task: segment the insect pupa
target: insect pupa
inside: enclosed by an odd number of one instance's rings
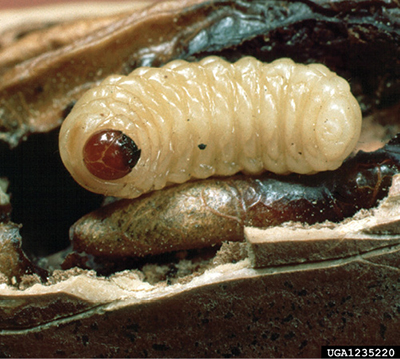
[[[160,68],[141,67],[127,76],[110,76],[97,87],[87,91],[76,104],[61,126],[59,146],[63,162],[76,181],[90,191],[120,197],[133,198],[150,191],[160,189],[172,183],[182,183],[194,178],[206,178],[214,175],[229,176],[241,171],[246,174],[258,174],[269,171],[279,174],[295,173],[309,174],[338,168],[352,151],[360,135],[362,118],[361,110],[346,81],[321,64],[302,65],[285,58],[264,64],[252,57],[246,57],[232,64],[212,55],[195,64],[177,59]],[[92,137],[101,132],[105,135],[116,132],[124,136],[124,146],[115,146],[113,151],[98,150],[100,144]],[[106,151],[112,167],[117,163],[126,163],[120,175],[113,176],[106,172],[111,168],[105,163]],[[87,153],[99,152],[96,166],[100,172],[90,169]],[[128,153],[138,157],[130,161]]]
[[[244,227],[266,228],[280,225],[290,221],[311,225],[328,221],[337,223],[352,216],[360,210],[373,208],[387,195],[393,179],[400,173],[400,134],[383,147],[373,152],[360,151],[354,156],[346,160],[340,168],[334,171],[316,173],[311,181],[307,176],[278,176],[267,172],[258,176],[237,175],[225,178],[214,178],[198,181],[194,181],[168,188],[134,199],[119,200],[104,206],[82,217],[71,227],[70,238],[75,251],[91,255],[98,259],[102,258],[120,265],[122,258],[141,257],[175,251],[207,247],[220,244],[224,241],[244,241]]]

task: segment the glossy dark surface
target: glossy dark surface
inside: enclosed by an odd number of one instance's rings
[[[108,180],[115,180],[123,177],[129,174],[140,158],[140,152],[133,140],[126,136],[121,131],[106,129],[94,133],[87,141],[84,147],[83,152],[84,163],[89,171],[95,176],[101,179]]]

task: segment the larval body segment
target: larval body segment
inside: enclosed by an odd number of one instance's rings
[[[196,64],[177,59],[161,68],[139,68],[127,76],[111,76],[96,88],[88,91],[78,102],[63,124],[60,136],[60,150],[64,163],[76,180],[90,190],[120,197],[136,197],[143,193],[156,189],[160,189],[171,183],[182,183],[192,178],[205,178],[215,175],[228,176],[241,171],[250,174],[257,174],[266,170],[281,174],[293,172],[305,174],[336,169],[351,152],[359,137],[361,126],[361,111],[346,81],[320,64],[303,65],[294,63],[291,59],[281,59],[267,64],[250,57],[244,58],[233,64],[216,57],[208,57]],[[85,167],[81,157],[82,147],[90,135],[101,129],[118,129],[132,139],[141,150],[140,160],[127,176],[113,181],[100,180],[91,174]]]

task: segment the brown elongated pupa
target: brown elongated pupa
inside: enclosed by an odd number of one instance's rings
[[[211,179],[187,183],[151,193],[136,199],[124,199],[105,206],[83,217],[71,227],[70,235],[75,251],[86,253],[98,258],[110,259],[132,257],[140,257],[179,250],[207,247],[226,241],[242,241],[244,226],[263,228],[281,224],[288,221],[296,221],[312,224],[328,220],[337,222],[353,215],[361,209],[367,209],[377,205],[379,200],[385,197],[392,181],[392,176],[400,172],[400,137],[396,136],[385,147],[374,152],[360,152],[354,157],[348,160],[336,171],[320,173],[312,176],[292,175],[282,177],[269,173],[256,177],[240,175],[224,179]]]

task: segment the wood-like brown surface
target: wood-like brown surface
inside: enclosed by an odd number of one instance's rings
[[[263,251],[255,266],[247,259],[226,254],[226,262],[208,261],[209,271],[194,269],[172,284],[168,276],[151,284],[144,273],[136,269],[105,277],[97,276],[94,271],[81,271],[75,268],[68,271],[55,271],[44,286],[35,275],[26,275],[24,266],[5,265],[7,279],[0,286],[0,357],[7,357],[242,357],[320,357],[321,345],[394,345],[399,343],[399,270],[400,266],[398,238],[399,190],[379,210],[362,214],[382,219],[378,228],[352,228],[351,233],[363,236],[363,245],[371,238],[372,246],[361,246],[364,253],[357,253],[358,248],[355,240],[341,251],[333,251],[335,258],[319,256],[319,250],[328,246],[309,245],[310,256],[295,245],[277,247],[275,253],[279,263],[271,264]],[[304,61],[327,61],[348,76],[365,110],[388,108],[399,101],[399,75],[398,58],[399,34],[395,16],[391,17],[394,22],[382,21],[399,7],[397,1],[362,1],[359,16],[352,23],[354,1],[321,2],[311,8],[312,1],[287,2],[272,15],[272,20],[299,19],[299,8],[311,15],[299,22],[287,22],[279,28],[221,50],[198,48],[200,57],[212,50],[232,59],[245,53],[254,53],[266,60],[276,56],[297,56]],[[77,216],[86,204],[86,195],[68,183],[68,177],[57,165],[57,140],[53,133],[34,136],[11,152],[4,145],[1,149],[1,168],[11,181],[13,218],[20,218],[31,247],[44,252],[47,244],[54,252],[56,243],[67,237],[69,223],[63,220],[72,213]],[[3,264],[11,257],[17,265],[20,259],[18,227],[12,226],[12,237]],[[389,118],[398,120],[398,107],[387,116],[380,112],[379,123],[383,140],[393,128]],[[171,275],[178,269],[177,264],[159,265],[149,263],[148,267],[155,273],[163,269]],[[376,248],[377,239],[389,237],[383,248]],[[237,22],[245,18],[232,16],[234,27],[237,35]],[[215,46],[220,38],[206,31]],[[60,232],[50,232],[55,225]],[[187,257],[178,264],[190,262]],[[287,252],[287,261],[281,258]],[[286,12],[293,5],[293,12]],[[235,11],[244,10],[239,6]]]
[[[60,4],[78,4],[83,1],[75,0],[67,0],[69,1],[63,0],[2,0],[0,3],[0,9],[13,9],[30,8],[38,6],[43,7],[41,6]],[[121,0],[96,0],[97,4],[102,2],[105,3],[121,2]],[[128,0],[128,1],[132,2],[132,0]]]

